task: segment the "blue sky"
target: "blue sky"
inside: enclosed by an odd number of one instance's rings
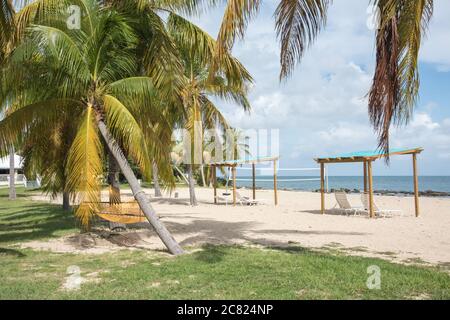
[[[307,53],[289,81],[280,84],[278,80],[279,66],[279,47],[275,37],[273,14],[278,0],[266,0],[258,17],[253,21],[248,29],[246,38],[235,46],[233,53],[251,72],[255,80],[250,96],[253,109],[251,115],[246,114],[233,105],[219,102],[222,111],[234,126],[244,129],[270,128],[279,129],[281,167],[314,167],[314,157],[360,150],[375,149],[376,138],[368,122],[366,95],[370,87],[374,66],[374,32],[367,27],[369,0],[336,0],[330,9],[327,27]],[[419,156],[419,170],[422,175],[450,175],[450,18],[450,0],[435,0],[435,14],[421,51],[420,62],[421,82],[420,101],[408,126],[392,130],[391,143],[392,147],[425,147],[425,152]],[[388,168],[379,160],[374,167],[374,175],[411,175],[411,157],[395,157]],[[223,13],[223,8],[219,8],[192,20],[216,37]],[[358,165],[335,165],[330,167],[330,175],[359,175],[361,170]]]

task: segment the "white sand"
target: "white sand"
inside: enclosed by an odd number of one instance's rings
[[[385,196],[375,196],[375,201],[380,208],[399,209],[403,211],[404,217],[370,219],[362,216],[345,216],[330,212],[324,215],[320,214],[320,194],[309,192],[279,191],[279,206],[273,206],[273,192],[268,190],[257,190],[257,199],[263,199],[268,204],[253,206],[213,205],[213,189],[196,188],[199,207],[189,207],[188,188],[177,189],[179,199],[167,197],[161,198],[152,198],[152,202],[159,216],[182,246],[187,246],[211,243],[269,245],[279,245],[283,246],[295,244],[312,248],[330,247],[339,249],[351,254],[380,257],[391,260],[416,263],[419,259],[432,264],[450,264],[450,199],[436,198],[420,198],[421,215],[418,219],[414,215],[414,201],[412,197]],[[139,234],[141,247],[156,249],[163,249],[163,245],[153,231],[141,230]],[[332,208],[335,203],[333,194],[328,194],[326,198],[326,208]],[[360,206],[360,195],[349,195],[350,202],[355,206]],[[250,190],[243,190],[241,194],[250,196]],[[152,190],[146,190],[147,194],[152,195]],[[43,248],[35,243],[34,247]],[[224,190],[219,190],[219,196]]]

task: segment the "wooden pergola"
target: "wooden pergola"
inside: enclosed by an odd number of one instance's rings
[[[236,168],[243,165],[248,164],[252,164],[252,196],[253,200],[256,200],[256,165],[260,163],[267,162],[273,162],[273,167],[274,171],[273,175],[274,197],[274,202],[276,206],[278,204],[277,185],[277,163],[280,157],[264,157],[262,158],[248,159],[236,160],[232,160],[223,162],[211,163],[210,165],[212,169],[214,194],[214,203],[217,204],[217,171],[216,171],[218,167],[224,167],[231,168],[232,176],[232,193],[233,205],[236,205],[237,201],[236,190]]]
[[[412,149],[391,149],[389,153],[387,154],[380,151],[370,152],[356,152],[333,157],[314,159],[320,164],[321,178],[321,211],[323,215],[325,211],[324,176],[325,164],[338,163],[363,163],[364,179],[364,193],[369,193],[369,209],[370,217],[373,218],[375,213],[374,211],[373,196],[372,162],[385,157],[389,156],[389,157],[397,155],[412,155],[413,165],[414,201],[415,199],[415,214],[417,218],[419,215],[419,195],[418,184],[417,161],[417,155],[423,151],[423,148],[414,148]]]

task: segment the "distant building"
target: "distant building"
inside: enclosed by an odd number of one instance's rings
[[[10,159],[8,155],[7,157],[1,158],[0,159],[0,186],[7,186],[9,185],[9,181],[10,175],[9,176],[10,164]],[[20,156],[16,155],[14,156],[15,184],[21,184],[26,185],[26,179],[24,175],[23,174],[22,159]]]

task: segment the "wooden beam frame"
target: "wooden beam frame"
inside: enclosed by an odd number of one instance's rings
[[[368,194],[367,193],[368,189],[367,172],[367,162],[365,161],[363,162],[364,180],[364,193]]]
[[[325,212],[325,202],[324,185],[324,175],[325,167],[324,169],[325,164],[324,163],[320,163],[320,183],[321,201],[321,213],[324,214]]]
[[[279,157],[269,157],[252,160],[245,160],[234,162],[225,162],[211,163],[209,164],[213,170],[213,179],[217,182],[217,167],[231,168],[232,173],[233,193],[233,205],[236,205],[237,201],[236,188],[237,190],[236,181],[236,169],[238,165],[248,164],[252,164],[252,195],[254,200],[256,200],[256,164],[263,162],[273,162],[274,168],[274,199],[275,205],[278,205],[278,197],[277,174],[277,162],[279,159]],[[215,184],[214,193],[214,203],[217,204],[217,184]]]
[[[254,162],[252,165],[252,192],[253,200],[257,199],[256,198],[256,165]]]
[[[374,211],[373,188],[373,182],[372,165],[372,161],[368,161],[367,164],[368,173],[369,191],[369,214],[370,218],[374,218]]]
[[[232,169],[232,173],[233,189],[233,206],[237,205],[236,204],[236,197],[237,199],[236,192],[236,166],[233,166]]]
[[[217,204],[217,174],[216,170],[217,170],[216,166],[213,166],[211,167],[212,171],[213,184],[214,194],[214,204]]]
[[[355,156],[328,158],[319,158],[313,159],[321,166],[321,210],[324,214],[324,186],[323,188],[324,180],[324,165],[330,163],[354,163],[361,162],[363,163],[364,179],[364,192],[369,195],[369,213],[371,218],[375,217],[373,197],[373,181],[372,162],[387,156],[383,154],[381,154],[383,155],[371,156],[373,155],[365,156]],[[418,172],[417,171],[417,155],[423,151],[423,148],[416,148],[395,152],[389,153],[389,156],[400,155],[412,155],[413,161],[413,176],[414,190],[415,212],[416,217],[420,216],[419,197]]]
[[[277,160],[274,160],[273,163],[274,175],[273,179],[274,187],[274,201],[276,207],[278,205],[278,201],[277,184]]]
[[[419,206],[419,194],[418,181],[417,162],[417,155],[415,154],[414,153],[412,157],[413,161],[413,170],[414,188],[415,208],[415,213],[416,217],[419,217],[420,213]]]

